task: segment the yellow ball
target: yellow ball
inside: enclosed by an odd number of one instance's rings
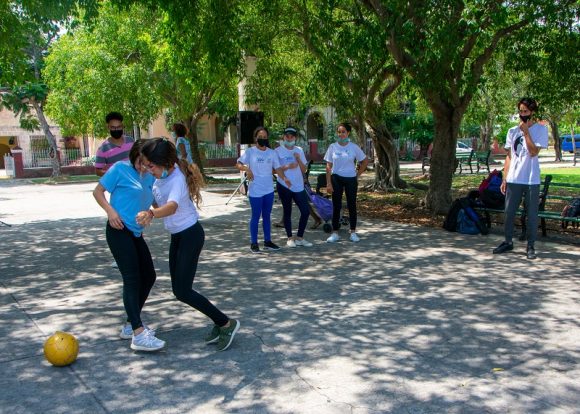
[[[44,345],[44,354],[46,359],[54,366],[66,366],[74,362],[77,357],[79,348],[77,339],[71,334],[59,331],[58,331],[47,339]]]

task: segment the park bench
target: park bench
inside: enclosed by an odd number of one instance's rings
[[[485,166],[488,173],[490,172],[489,163],[491,155],[491,150],[481,152],[472,150],[471,152],[456,153],[455,158],[455,171],[459,166],[459,174],[461,174],[464,166],[469,166],[470,171],[472,174],[474,165],[477,169],[477,174]],[[423,174],[426,174],[426,169],[430,164],[430,157],[424,157],[422,161],[422,170]]]
[[[580,217],[562,217],[562,211],[567,204],[580,193],[580,185],[568,183],[564,183],[552,182],[552,175],[547,175],[541,184],[539,200],[539,206],[538,215],[542,232],[542,236],[547,236],[547,228],[546,221],[550,220],[580,224]],[[482,206],[478,206],[474,208],[483,213],[485,221],[488,227],[491,228],[491,214],[503,214],[505,209],[495,209]],[[519,240],[526,239],[526,213],[523,207],[515,213],[521,219],[522,233]]]

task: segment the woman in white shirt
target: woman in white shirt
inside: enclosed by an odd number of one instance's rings
[[[307,169],[307,162],[303,150],[299,147],[295,146],[297,131],[294,127],[287,127],[284,131],[284,136],[280,146],[275,150],[278,155],[281,168],[284,172],[286,177],[291,181],[291,188],[288,187],[282,179],[277,178],[277,189],[283,208],[283,223],[288,237],[287,246],[293,248],[298,246],[311,247],[313,244],[303,238],[304,233],[308,220],[310,212],[307,195],[304,189],[304,180],[303,175]],[[300,218],[296,237],[292,237],[292,228],[291,217],[293,200],[300,210]]]
[[[329,146],[324,158],[327,163],[326,169],[327,187],[327,193],[332,195],[333,212],[332,219],[332,227],[333,231],[330,237],[327,238],[327,242],[332,243],[339,241],[340,239],[338,232],[340,225],[340,215],[342,207],[342,198],[343,192],[346,193],[347,207],[349,211],[350,239],[353,243],[361,241],[356,233],[357,217],[356,200],[358,185],[358,177],[365,171],[368,164],[368,159],[359,146],[351,142],[349,137],[351,130],[351,125],[344,123],[340,123],[337,128],[337,141]],[[360,163],[358,170],[356,169],[355,160]]]
[[[254,132],[255,146],[247,149],[237,162],[236,167],[241,171],[245,172],[249,181],[248,194],[251,206],[252,214],[249,225],[251,242],[250,249],[252,253],[260,253],[258,242],[258,227],[261,216],[262,220],[264,239],[264,250],[279,250],[278,246],[271,241],[271,213],[274,201],[273,172],[277,173],[279,178],[291,189],[292,183],[285,176],[283,171],[280,167],[278,156],[275,151],[269,148],[268,131],[265,127],[258,127]]]
[[[215,323],[205,339],[206,343],[217,343],[218,350],[223,351],[229,347],[240,326],[239,321],[230,318],[223,313],[206,298],[192,288],[199,258],[205,239],[205,233],[198,220],[199,216],[196,206],[200,204],[203,178],[196,164],[188,164],[186,160],[178,160],[175,146],[165,138],[156,138],[147,141],[141,148],[142,161],[145,166],[156,179],[153,185],[153,191],[156,207],[137,214],[137,221],[143,225],[149,225],[153,218],[163,218],[165,228],[172,234],[169,250],[169,267],[173,293],[178,300],[187,304],[206,315]]]

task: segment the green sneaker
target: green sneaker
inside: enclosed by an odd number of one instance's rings
[[[234,319],[230,319],[230,326],[226,328],[219,328],[220,332],[219,334],[219,338],[217,347],[218,351],[225,351],[231,344],[233,340],[235,335],[239,329],[240,325],[239,321]]]
[[[213,327],[211,331],[206,335],[204,339],[206,344],[211,344],[217,342],[219,338],[220,334],[220,330],[219,326],[215,325],[213,325]]]

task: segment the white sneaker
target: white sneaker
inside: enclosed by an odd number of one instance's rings
[[[133,333],[132,325],[129,322],[122,327],[119,337],[120,336],[121,339],[132,339]]]
[[[165,347],[165,342],[155,337],[151,330],[144,329],[140,334],[132,337],[131,349],[139,351],[145,351],[149,352],[153,351],[157,351]]]
[[[308,247],[312,247],[313,245],[312,243],[304,239],[297,239],[299,240],[295,240],[295,245],[298,246]]]
[[[286,245],[290,248],[294,248],[298,245],[297,241],[296,241],[292,239],[288,239]]]
[[[132,326],[130,323],[126,323],[122,328],[119,336],[120,336],[121,339],[132,339],[133,335],[133,331]],[[154,335],[156,334],[155,329],[150,329],[147,325],[143,324],[144,329],[149,331]]]
[[[351,232],[353,233],[350,233],[350,240],[351,242],[355,242],[355,243],[360,241],[360,239],[356,233],[355,232]]]
[[[326,243],[334,243],[340,240],[340,235],[339,237],[338,233],[332,233],[331,236],[328,237],[326,241],[328,242]]]

